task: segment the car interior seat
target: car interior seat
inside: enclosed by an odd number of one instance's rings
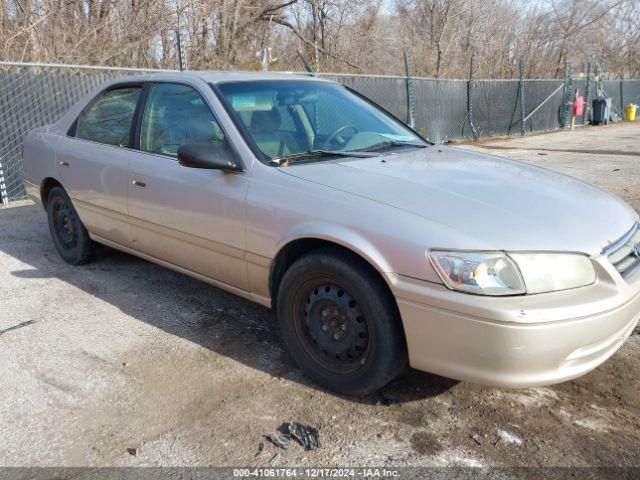
[[[256,143],[262,152],[271,158],[281,157],[290,153],[301,151],[300,147],[293,135],[287,132],[279,130],[281,126],[281,115],[275,107],[268,110],[257,110],[252,113],[249,129]]]

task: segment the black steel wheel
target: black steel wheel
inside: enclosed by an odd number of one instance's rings
[[[50,232],[56,249],[62,258],[68,263],[78,265],[88,263],[94,246],[70,199],[62,187],[55,187],[49,193],[46,200],[46,207]]]
[[[326,369],[338,373],[349,373],[361,368],[370,353],[371,341],[371,334],[368,323],[362,309],[350,293],[343,287],[334,283],[328,283],[317,286],[312,283],[306,290],[312,290],[306,294],[307,298],[304,310],[296,315],[296,333],[310,355]],[[305,295],[305,289],[301,289],[301,294]]]
[[[329,248],[316,251],[301,258],[287,270],[279,287],[277,305],[282,337],[293,357],[308,376],[329,389],[346,394],[365,394],[378,390],[396,376],[407,363],[406,344],[397,308],[394,300],[383,281],[375,271],[358,257],[342,250]]]

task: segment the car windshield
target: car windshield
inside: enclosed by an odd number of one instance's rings
[[[332,156],[326,152],[333,152],[337,156],[347,156],[347,152],[373,151],[380,152],[388,149],[424,147],[426,142],[400,122],[372,104],[338,84],[308,80],[270,81],[221,82],[217,86],[261,154],[264,160],[275,162],[304,157],[306,161],[320,161]],[[324,154],[314,155],[316,151]]]

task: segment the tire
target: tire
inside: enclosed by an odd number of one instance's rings
[[[94,248],[94,243],[90,238],[88,233],[81,221],[70,199],[64,189],[60,187],[53,187],[46,198],[46,208],[50,232],[56,249],[63,260],[71,265],[82,265],[89,262]]]
[[[374,270],[355,255],[332,247],[315,251],[300,258],[286,271],[278,290],[277,309],[282,338],[292,357],[308,377],[323,386],[338,393],[349,395],[364,395],[377,391],[398,375],[407,366],[407,348],[399,313],[395,301],[384,282]]]

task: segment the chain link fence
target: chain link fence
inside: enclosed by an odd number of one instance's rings
[[[55,122],[59,118],[73,105],[93,89],[106,81],[117,77],[142,73],[144,70],[100,68],[87,68],[80,66],[33,66],[22,64],[10,64],[0,62],[0,186],[2,195],[0,204],[24,198],[25,193],[21,178],[22,163],[21,152],[22,143],[28,132],[35,128]]]
[[[437,142],[452,140],[517,134],[558,129],[567,125],[567,113],[576,87],[584,95],[588,89],[588,100],[594,98],[599,91],[612,98],[612,109],[617,116],[623,117],[625,105],[631,102],[640,104],[640,80],[602,80],[598,86],[592,79],[522,80],[451,80],[401,76],[385,76],[334,74],[320,74],[322,78],[340,82],[365,95],[407,123],[413,120],[415,129],[431,140]],[[21,179],[21,144],[27,133],[34,128],[54,122],[69,108],[95,87],[109,79],[151,71],[102,67],[69,66],[34,64],[15,64],[0,62],[0,200],[4,203],[23,198],[25,194]],[[588,122],[588,108],[584,115],[576,119],[576,124]]]

